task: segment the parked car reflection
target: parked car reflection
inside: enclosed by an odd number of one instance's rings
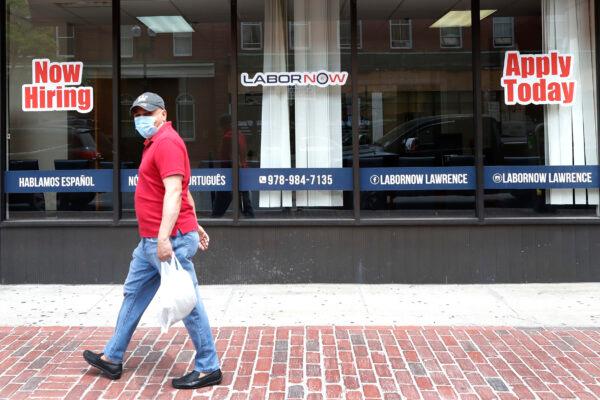
[[[360,145],[359,150],[360,167],[440,167],[475,166],[475,142],[473,118],[471,114],[450,114],[444,115],[419,117],[405,122],[391,129],[383,136],[371,144]],[[491,116],[483,115],[483,156],[485,165],[532,165],[543,164],[543,125],[528,124],[519,126],[515,123],[511,129],[504,133],[501,124]],[[441,191],[366,191],[361,193],[361,208],[376,209],[393,207],[393,199],[398,196],[426,196],[439,195]],[[352,154],[351,146],[344,146],[344,165],[351,166]],[[443,191],[444,195],[461,196],[473,196],[473,191]],[[528,191],[512,191],[511,194],[518,197],[529,196]]]
[[[110,155],[112,150],[111,139],[96,128],[93,120],[72,115],[61,116],[61,118],[51,119],[38,126],[29,126],[25,128],[13,127],[10,132],[9,151],[9,170],[57,170],[101,168],[104,161],[103,153]],[[96,197],[97,193],[56,193],[56,211],[86,210],[94,208],[98,205],[92,202]],[[54,209],[54,201],[44,201],[44,194],[40,193],[35,195],[15,194],[10,195],[8,201],[11,210],[25,210],[50,211]]]

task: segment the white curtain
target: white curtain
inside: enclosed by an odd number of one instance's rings
[[[333,86],[322,88],[314,86],[296,86],[295,92],[295,163],[297,168],[311,167],[327,168],[342,167],[341,86]],[[339,26],[339,0],[294,0],[293,38],[294,70],[299,71],[317,71],[321,70],[340,71]],[[296,202],[297,206],[343,206],[343,191],[296,191]]]
[[[260,168],[291,168],[290,134],[289,129],[288,87],[263,87],[261,126],[261,145]],[[263,72],[287,72],[286,57],[286,28],[287,14],[285,8],[286,0],[264,0],[265,9],[264,28]],[[292,203],[291,191],[260,191],[259,207],[291,207]]]
[[[556,105],[546,105],[544,109],[546,159],[548,165],[598,165],[597,146],[596,84],[594,31],[595,33],[593,1],[587,0],[542,0],[542,18],[544,37],[544,51],[556,50],[560,52],[574,55],[573,78],[576,82],[575,98],[571,107]],[[551,204],[599,204],[598,189],[552,189],[547,192],[547,202]]]

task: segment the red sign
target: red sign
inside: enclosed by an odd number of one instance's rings
[[[552,50],[549,54],[532,54],[522,55],[517,51],[506,51],[505,56],[503,75],[500,83],[504,89],[504,96],[505,104],[510,105],[520,104],[524,105],[531,104],[557,104],[570,106],[573,102],[577,82],[571,79],[573,68],[573,55],[560,53]]]
[[[32,59],[32,83],[22,85],[22,111],[66,111],[71,110],[86,114],[93,109],[93,88],[79,86],[82,80],[83,62],[51,62],[47,59]]]

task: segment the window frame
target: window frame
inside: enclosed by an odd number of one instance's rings
[[[56,57],[62,57],[73,58],[76,56],[73,54],[61,54],[60,40],[66,40],[73,48],[75,45],[75,31],[74,26],[70,23],[65,23],[66,29],[71,28],[72,32],[72,36],[60,36],[59,31],[60,27],[55,25],[55,30],[56,52]]]
[[[173,57],[189,57],[193,56],[193,32],[172,32],[172,49]],[[181,53],[176,52],[176,47],[177,49],[176,43],[177,39],[182,39],[189,40],[189,52]]]
[[[405,18],[401,19],[393,20],[389,20],[389,43],[390,49],[413,49],[414,44],[413,43],[413,39],[412,18]],[[409,29],[408,30],[409,33],[408,46],[393,46],[394,40],[399,40],[393,38],[393,28],[396,24],[401,27],[404,24],[397,24],[394,22],[399,22],[402,21],[407,21]]]
[[[340,39],[338,44],[338,48],[340,49],[351,50],[352,48],[352,36],[350,32],[350,41],[348,45],[344,44],[341,43],[341,25],[342,25],[340,21],[338,21],[338,36]],[[357,49],[362,49],[362,20],[359,20],[358,23],[357,35],[358,35]],[[350,31],[352,27],[352,22],[350,22]]]
[[[288,48],[291,50],[309,50],[312,44],[311,27],[311,21],[306,22],[302,22],[288,21]],[[307,27],[306,31],[308,36],[307,41],[307,46],[303,47],[295,47],[294,42],[296,35],[296,26],[300,26],[302,25]]]
[[[263,23],[260,21],[256,22],[240,22],[240,49],[247,51],[261,51],[263,48],[263,42],[264,38],[263,29]],[[246,47],[244,37],[244,28],[249,26],[259,26],[259,41],[258,43],[259,47]]]
[[[134,54],[134,45],[133,40],[135,36],[131,30],[133,29],[134,25],[121,25],[120,44],[120,57],[123,58],[133,58]],[[129,45],[131,46],[131,51],[129,54],[129,52],[125,54],[123,52],[123,45],[125,40],[129,41]],[[123,27],[128,27],[129,31],[129,33],[125,35],[124,34]]]
[[[462,49],[463,47],[463,32],[462,27],[442,27],[444,28],[439,28],[439,40],[440,48],[443,49]],[[444,29],[448,29],[451,28],[457,28],[459,31],[459,35],[455,36],[449,36],[452,37],[458,37],[459,39],[459,45],[457,46],[447,46],[443,44],[443,40],[444,36],[442,32],[443,32]]]
[[[194,98],[191,94],[187,93],[180,93],[177,97],[175,102],[176,112],[176,128],[181,137],[185,141],[196,141],[196,120],[195,105],[196,103]],[[180,116],[180,106],[187,106],[191,104],[192,116],[192,121],[185,120],[181,121]],[[180,122],[190,123],[191,121],[192,127],[192,136],[186,136],[182,135],[182,130],[180,126]],[[188,98],[192,101],[187,100]]]
[[[499,48],[497,49],[508,48],[513,48],[515,45],[515,34],[514,17],[492,17],[492,40],[493,48]],[[497,26],[496,20],[500,18],[510,19],[511,33],[511,44],[509,45],[497,45],[496,42],[496,24]]]

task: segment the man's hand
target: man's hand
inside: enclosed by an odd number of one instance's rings
[[[199,248],[203,251],[207,250],[209,245],[209,237],[205,230],[200,226],[198,226],[198,232],[200,240],[199,243]]]
[[[173,251],[171,243],[169,238],[163,239],[159,238],[158,240],[157,247],[157,254],[160,261],[167,261],[171,259],[173,255]]]

